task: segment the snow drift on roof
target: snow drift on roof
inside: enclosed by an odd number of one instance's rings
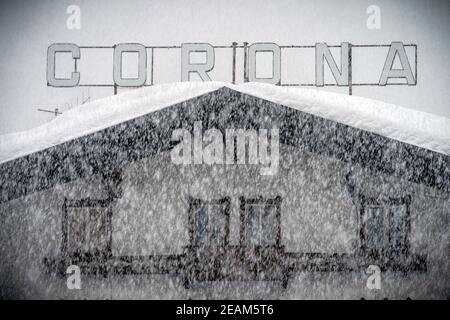
[[[234,85],[218,82],[181,82],[183,83],[165,84],[138,89],[95,101],[72,109],[44,125],[25,131],[0,136],[0,163],[8,161],[100,130],[213,91],[225,86],[237,91],[264,99],[305,112],[414,145],[445,154],[450,156],[450,119],[370,99],[303,88],[290,88],[258,83],[249,83]]]

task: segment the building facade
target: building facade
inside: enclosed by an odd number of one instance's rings
[[[449,218],[450,158],[445,155],[297,110],[227,88],[217,90],[19,158],[0,164],[2,177],[1,198],[1,289],[3,297],[42,298],[338,298],[449,298],[450,282]],[[179,164],[173,162],[173,151],[182,142],[173,140],[173,131],[182,128],[195,135],[195,124],[201,121],[204,130],[214,129],[225,135],[226,129],[263,130],[279,129],[279,152],[276,174],[261,175],[262,164],[239,161],[238,140],[232,140],[235,162]],[[67,267],[77,265],[81,271],[81,290],[70,290],[67,286]],[[381,289],[370,290],[367,285],[369,265],[381,270]]]

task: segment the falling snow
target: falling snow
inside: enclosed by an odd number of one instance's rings
[[[95,101],[70,110],[45,125],[27,131],[0,136],[0,257],[0,296],[8,298],[255,298],[447,298],[450,293],[450,157],[450,119],[372,100],[325,92],[252,83],[233,85],[216,82],[195,83],[191,82],[154,86]],[[280,128],[279,171],[274,175],[260,175],[260,165],[248,163],[176,165],[171,159],[173,130],[182,127],[192,131],[194,121],[203,121],[206,130]],[[81,267],[80,289],[69,289],[66,269],[71,263]],[[372,290],[367,287],[369,264],[381,268],[381,288]],[[219,246],[192,246],[196,238],[219,241]],[[208,213],[209,224],[195,228],[202,211]],[[377,254],[368,249],[372,240],[383,243]],[[246,231],[259,227],[257,237]],[[257,209],[260,218],[248,218]],[[218,237],[211,226],[219,226]]]

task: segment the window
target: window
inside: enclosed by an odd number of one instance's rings
[[[375,249],[382,249],[384,246],[384,238],[385,234],[384,227],[384,207],[367,207],[366,212],[367,210],[366,217],[366,244],[368,248]]]
[[[396,199],[391,199],[384,201],[369,199],[364,200],[361,212],[361,243],[363,250],[371,252],[389,252],[408,253],[408,248],[410,227],[409,216],[409,209],[410,197]]]
[[[273,199],[255,198],[257,199],[247,199],[241,196],[241,245],[244,245],[248,247],[261,246],[278,246],[280,242],[280,209],[281,197],[277,197]]]
[[[110,200],[95,200],[91,199],[73,200],[66,199],[64,203],[63,232],[63,237],[62,252],[71,255],[86,256],[111,255],[111,215],[109,206]]]
[[[394,206],[390,207],[388,212],[389,216],[389,239],[391,248],[398,250],[407,247],[407,234],[406,229],[407,231],[408,217],[407,213],[406,204],[401,206]]]
[[[191,244],[196,247],[217,247],[224,246],[228,243],[229,225],[229,214],[230,202],[229,198],[225,198],[206,202],[199,199],[190,198],[190,222]]]

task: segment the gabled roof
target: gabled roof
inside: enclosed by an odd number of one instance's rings
[[[137,90],[90,103],[71,110],[47,124],[29,131],[0,137],[0,168],[1,180],[0,202],[50,187],[56,183],[72,181],[77,178],[121,167],[127,161],[133,161],[171,148],[171,135],[173,130],[180,127],[192,127],[194,121],[203,120],[205,130],[211,127],[222,129],[233,127],[239,128],[280,127],[280,142],[313,152],[322,153],[412,181],[444,189],[449,188],[450,158],[449,119],[366,99],[302,89],[282,88],[270,85],[252,84],[233,86],[215,82],[199,83],[187,83],[163,85]],[[403,124],[404,119],[411,120]]]
[[[450,119],[370,99],[309,89],[284,87],[259,83],[247,83],[236,85],[219,82],[182,82],[170,84],[164,84],[135,90],[95,101],[72,109],[42,126],[26,131],[4,135],[0,135],[0,164],[106,128],[178,103],[225,87],[301,111],[400,141],[445,154],[450,156]]]

